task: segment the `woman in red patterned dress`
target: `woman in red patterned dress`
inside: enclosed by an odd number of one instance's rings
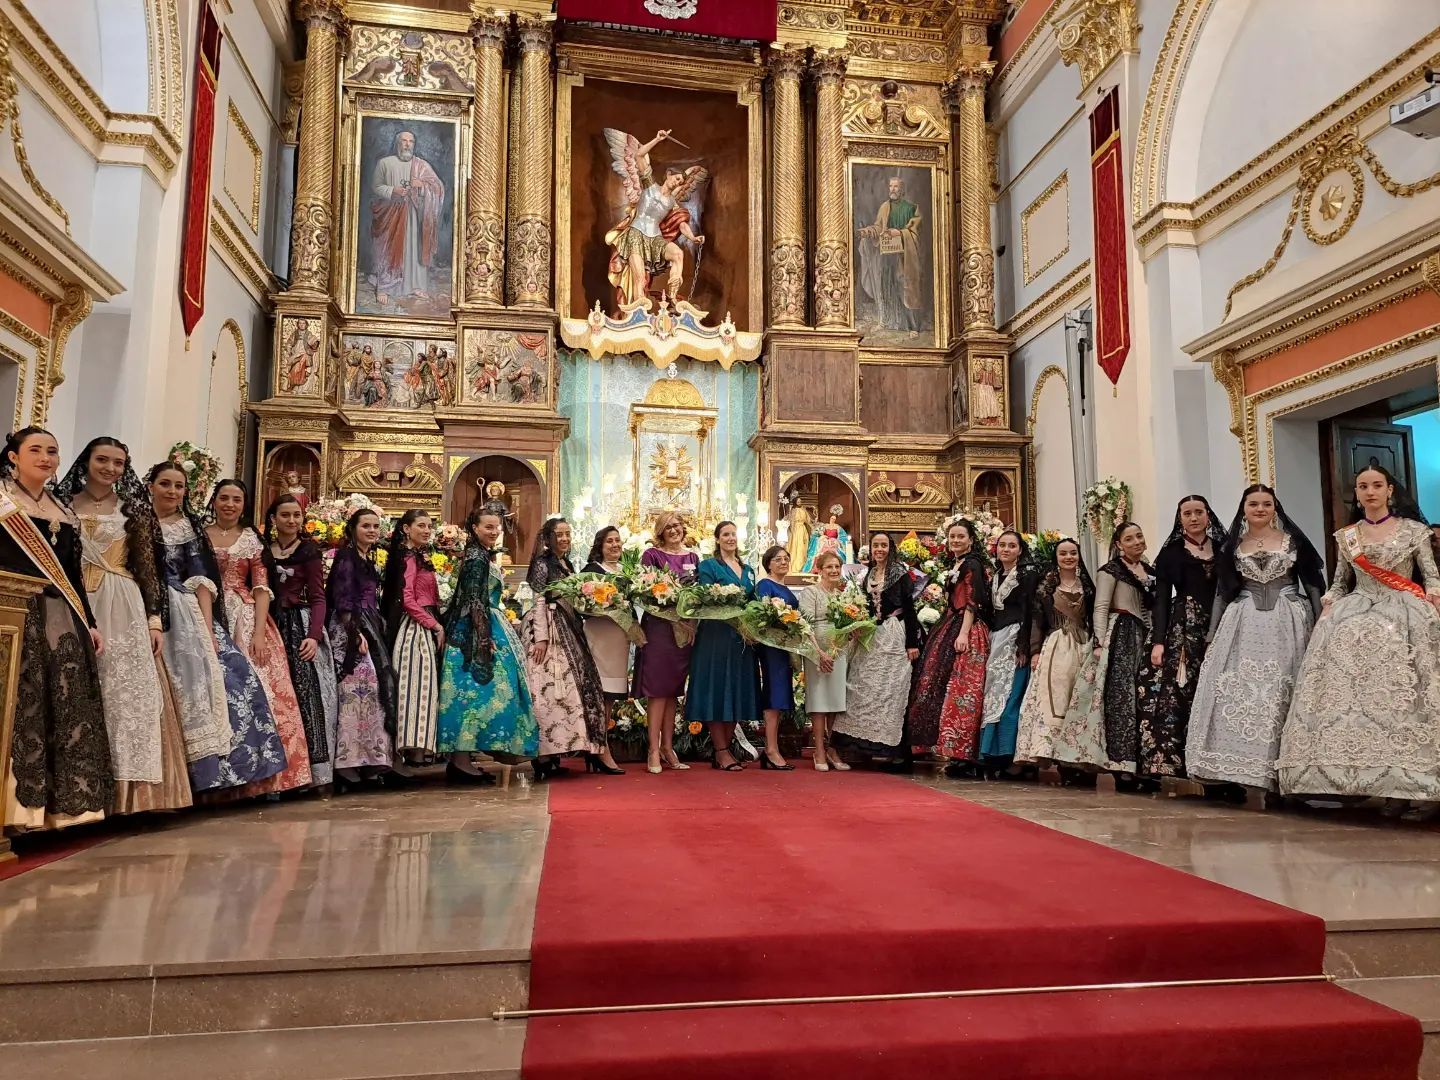
[[[910,705],[910,739],[918,751],[934,751],[951,760],[948,775],[964,775],[965,763],[975,759],[983,707],[985,673],[989,652],[989,629],[984,619],[990,608],[988,579],[975,526],[968,519],[954,518],[945,526],[946,548],[951,564],[939,583],[949,592],[948,608],[931,633],[922,652]]]

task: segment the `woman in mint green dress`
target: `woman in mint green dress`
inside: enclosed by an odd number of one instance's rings
[[[477,775],[468,755],[479,750],[509,763],[537,755],[539,735],[521,657],[521,647],[501,603],[503,578],[492,570],[494,548],[504,523],[493,510],[473,510],[466,522],[469,539],[463,555],[455,590],[444,619],[446,645],[441,680],[437,750],[452,755],[448,773]]]

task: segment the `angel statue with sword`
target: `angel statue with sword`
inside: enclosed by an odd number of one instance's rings
[[[623,218],[604,235],[611,250],[608,279],[615,288],[617,305],[623,306],[648,301],[647,296],[653,276],[666,273],[664,292],[672,304],[678,302],[684,269],[683,244],[693,252],[697,267],[705,236],[697,232],[710,173],[702,166],[666,166],[661,181],[652,172],[650,152],[665,139],[685,146],[671,137],[669,130],[660,130],[648,143],[641,144],[633,135],[607,127],[603,132],[611,154],[612,170],[622,178],[626,207]]]

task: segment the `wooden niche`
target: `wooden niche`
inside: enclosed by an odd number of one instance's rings
[[[475,459],[466,464],[455,477],[450,494],[450,512],[447,520],[463,525],[472,509],[487,502],[498,501],[506,506],[503,545],[513,563],[527,565],[537,535],[545,517],[545,493],[542,483],[530,466],[521,460],[504,455],[490,455]],[[575,537],[576,557],[582,559],[589,548],[589,538]]]

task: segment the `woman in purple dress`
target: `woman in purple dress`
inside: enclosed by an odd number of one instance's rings
[[[691,648],[677,644],[673,623],[646,613],[641,622],[647,643],[637,650],[634,668],[634,695],[647,700],[648,753],[647,766],[649,773],[660,773],[662,768],[687,769],[673,749],[674,726],[678,699],[683,692],[688,672]],[[699,561],[698,555],[684,548],[685,526],[679,514],[667,511],[658,516],[654,532],[655,544],[642,555],[642,566],[671,571],[683,584],[693,581]]]

